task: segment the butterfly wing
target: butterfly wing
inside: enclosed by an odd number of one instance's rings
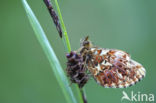
[[[137,62],[131,59],[129,54],[123,51],[119,50],[111,49],[93,48],[91,50],[93,54],[93,57],[88,64],[88,68],[93,75],[96,81],[101,85],[105,87],[118,88],[123,88],[128,87],[133,85],[139,81],[144,77],[145,77],[146,72],[143,66]]]

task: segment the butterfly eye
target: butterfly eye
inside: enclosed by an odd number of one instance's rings
[[[88,46],[89,45],[89,41],[84,41],[83,44],[83,46]]]

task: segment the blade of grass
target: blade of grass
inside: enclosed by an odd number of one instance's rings
[[[65,48],[69,49],[66,51],[70,52],[71,50],[70,42],[68,36],[66,28],[63,20],[62,15],[60,10],[59,5],[57,1],[58,0],[55,0],[55,4],[58,12],[58,15],[60,22],[63,32],[64,36],[63,35],[63,40],[64,46],[67,46]],[[80,90],[80,89],[77,84],[75,87],[78,94],[80,103],[87,103],[86,94],[86,93],[83,86],[83,89]]]
[[[73,94],[72,90],[69,85],[67,78],[58,60],[54,52],[52,47],[51,47],[49,42],[40,24],[35,16],[33,12],[26,1],[27,0],[22,0],[23,5],[25,9],[29,20],[32,27],[39,42],[41,44],[42,48],[44,51],[49,61],[55,76],[62,90],[67,101],[67,103],[77,103],[77,102]]]

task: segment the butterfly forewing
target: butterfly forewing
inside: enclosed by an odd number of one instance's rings
[[[101,85],[105,87],[118,88],[124,88],[133,85],[139,81],[145,76],[146,72],[143,66],[137,62],[131,59],[129,54],[123,51],[114,49],[93,48],[92,48],[91,47],[92,56],[93,56],[91,60],[89,60],[88,65],[87,63],[88,68],[92,74],[95,80]]]

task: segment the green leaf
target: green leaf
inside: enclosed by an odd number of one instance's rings
[[[56,56],[56,55],[53,50],[53,49],[50,44],[40,24],[35,16],[33,12],[26,1],[27,0],[22,0],[23,5],[26,11],[28,18],[33,29],[38,40],[48,59],[55,76],[59,84],[59,85],[61,88],[67,101],[67,103],[77,103],[77,102],[73,94],[72,90],[69,85],[69,83],[65,74],[59,62],[57,57]]]

